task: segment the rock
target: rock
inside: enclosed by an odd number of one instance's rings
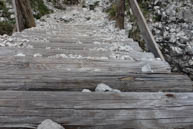
[[[193,21],[193,7],[192,0],[182,0],[184,1],[178,0],[154,0],[154,2],[149,2],[147,1],[151,8],[149,11],[152,12],[151,9],[153,9],[153,13],[151,13],[149,20],[153,17],[157,17],[161,11],[161,19],[154,21],[150,23],[152,27],[151,29],[154,35],[155,39],[159,44],[166,59],[172,67],[172,71],[185,73],[193,77],[193,73],[191,71],[193,70],[191,59],[192,61],[193,45]],[[142,69],[143,72],[151,71],[148,66],[144,66]],[[146,0],[141,0],[144,1]]]
[[[88,89],[83,89],[82,92],[85,93],[90,93],[92,92]]]
[[[107,85],[103,83],[99,83],[101,84],[98,84],[95,90],[95,92],[110,92],[117,93],[121,93],[121,91],[117,89],[114,89]]]
[[[153,70],[152,70],[150,65],[148,64],[147,64],[143,66],[141,70],[142,72],[146,73],[153,72]]]
[[[99,83],[101,84],[98,84],[95,90],[95,92],[111,92],[113,89],[107,85],[103,83]]]
[[[57,123],[49,119],[45,120],[36,128],[39,129],[64,129],[64,127],[63,127]]]
[[[73,21],[73,18],[70,16],[62,16],[64,17],[60,18],[60,21],[64,21],[66,23]]]

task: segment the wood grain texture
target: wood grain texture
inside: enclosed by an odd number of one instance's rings
[[[99,83],[105,83],[113,88],[120,89],[123,91],[192,91],[192,85],[190,80],[187,76],[175,74],[171,74],[168,70],[169,66],[165,64],[161,64],[160,60],[155,63],[155,61],[148,63],[156,73],[144,73],[140,70],[148,62],[134,62],[121,60],[120,59],[118,63],[117,60],[93,60],[75,59],[77,60],[67,59],[63,60],[59,59],[40,58],[20,57],[10,57],[0,57],[0,89],[3,90],[52,90],[75,91],[80,91],[83,89],[89,89],[94,90]]]
[[[0,90],[18,90],[22,91],[26,90],[33,91],[44,91],[42,90],[49,91],[81,91],[84,89],[89,89],[94,91],[98,84],[103,83],[108,85],[113,88],[118,89],[122,91],[129,91],[146,92],[144,91],[153,92],[166,91],[185,92],[192,91],[192,84],[188,77],[183,75],[167,74],[145,74],[119,73],[106,72],[104,73],[97,73],[93,74],[92,72],[70,72],[66,71],[62,72],[46,71],[30,71],[23,72],[25,71],[14,71],[7,73],[1,71],[0,78]]]
[[[118,129],[124,129],[133,128],[138,129],[142,127],[144,129],[165,129],[182,128],[191,129],[193,126],[193,93],[133,93],[135,92],[121,94],[117,93],[89,93],[67,92],[39,92],[41,91],[31,92],[8,91],[4,92],[0,91],[0,127],[28,127],[35,128],[39,123],[45,119],[51,119],[62,124],[66,127],[96,127],[104,126],[106,129],[110,129],[114,126]]]
[[[161,61],[139,61],[119,60],[115,60],[87,59],[72,59],[68,58],[64,59],[37,57],[38,58],[30,57],[22,57],[0,56],[0,65],[1,71],[7,71],[7,72],[15,69],[16,70],[31,70],[33,71],[50,70],[54,71],[71,69],[73,71],[84,69],[88,69],[95,70],[96,73],[97,71],[94,69],[98,69],[98,72],[107,72],[107,71],[116,72],[120,71],[130,73],[143,73],[142,69],[145,65],[149,65],[153,71],[149,71],[149,73],[171,73],[170,68],[168,64]]]

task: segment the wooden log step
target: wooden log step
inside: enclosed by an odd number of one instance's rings
[[[61,71],[43,70],[36,71],[34,70],[14,70],[10,69],[10,70],[5,72],[0,69],[0,90],[16,90],[23,91],[27,90],[34,91],[81,91],[84,89],[89,89],[92,91],[94,91],[98,84],[103,83],[110,86],[112,88],[118,89],[124,92],[132,91],[139,92],[158,92],[162,91],[175,92],[188,92],[192,91],[192,83],[188,77],[184,75],[174,74],[156,74],[158,73],[152,74],[144,74],[146,73],[137,74],[125,72],[108,71],[108,72],[104,71],[100,72],[87,72],[69,71],[71,72],[60,70]]]
[[[105,58],[106,59],[115,59],[116,57],[120,58],[124,57],[128,60],[134,60],[151,59],[155,59],[152,53],[146,53],[142,52],[134,51],[136,53],[133,53],[133,51],[125,52],[115,52],[107,50],[108,51],[89,50],[91,51],[79,50],[72,50],[48,49],[41,49],[35,48],[37,49],[29,48],[10,48],[2,47],[4,48],[0,48],[0,56],[16,56],[20,53],[24,54],[24,55],[32,57],[36,54],[41,54],[43,58],[44,57],[53,57],[53,58],[58,55],[66,55],[69,57],[71,57],[72,54],[72,58],[82,58],[101,59]]]
[[[123,46],[128,46],[132,48],[137,51],[143,51],[141,47],[138,44],[138,43],[131,40],[125,41],[118,41],[108,40],[104,40],[96,39],[98,40],[90,39],[87,40],[83,39],[72,39],[54,38],[48,38],[44,39],[43,37],[39,38],[38,38],[35,36],[30,36],[30,35],[26,37],[27,36],[18,35],[17,36],[13,36],[13,39],[15,40],[11,41],[15,44],[21,44],[19,43],[24,42],[24,39],[26,39],[28,40],[27,44],[31,44],[33,46],[37,44],[38,45],[49,45],[53,46],[53,45],[61,47],[69,47],[65,45],[75,46],[74,47],[78,46],[83,47],[81,46],[88,45],[84,47],[86,48],[89,47],[93,45],[95,45],[92,47],[100,47],[104,46],[105,47],[110,48],[114,46],[118,46],[116,47]]]
[[[52,23],[49,25],[42,25],[38,26],[46,29],[47,28],[48,29],[52,29],[56,28],[57,29],[70,29],[85,30],[90,30],[88,31],[96,30],[100,28],[102,28],[103,30],[104,26],[90,25],[83,25],[73,24],[75,25],[71,24],[67,24],[61,23],[63,24],[58,23],[54,24]],[[32,28],[32,30],[35,29],[35,30],[39,28]]]
[[[139,43],[132,41],[134,40],[129,38],[125,39],[113,39],[112,37],[100,38],[101,37],[94,38],[89,36],[87,37],[83,37],[81,38],[79,37],[81,36],[77,37],[81,39],[79,39],[80,41],[85,39],[85,41],[90,40],[89,42],[91,41],[95,42],[93,41],[101,41],[102,43],[102,41],[106,42],[104,41],[109,42],[123,42],[127,43],[127,42],[131,43],[129,42],[133,43],[133,42],[138,44]],[[11,37],[15,37],[18,38],[16,37],[20,38],[18,37],[23,38],[34,38],[32,39],[37,38],[35,39],[41,38],[39,39],[46,38],[51,39],[50,37],[46,36],[43,37],[43,36],[35,34],[34,35],[23,33],[16,33]],[[64,35],[58,36],[59,37],[55,36],[55,38],[53,36],[52,34],[52,36],[54,39],[56,39],[56,37],[60,39],[66,40],[67,39],[72,39],[72,41],[74,40],[76,36],[69,38],[71,37],[67,36],[64,38]]]
[[[114,34],[107,32],[105,32],[101,30],[94,30],[90,31],[80,30],[72,30],[74,29],[70,30],[69,29],[65,30],[59,30],[61,29],[55,30],[51,29],[50,31],[46,30],[28,30],[21,33],[22,34],[34,34],[32,35],[38,34],[42,34],[55,35],[59,34],[60,35],[76,35],[74,36],[79,35],[79,36],[83,35],[81,36],[88,35],[96,35],[107,36],[111,36]],[[126,34],[125,35],[126,37]]]
[[[143,73],[142,68],[147,66],[148,65],[151,69],[152,70],[148,72],[151,73],[170,73],[170,66],[166,63],[162,61],[142,61],[112,60],[107,60],[77,59],[69,59],[45,58],[40,57],[36,58],[24,57],[10,57],[6,56],[4,57],[0,57],[0,69],[2,73],[2,71],[23,70],[30,70],[30,69],[35,71],[46,70],[52,70],[77,71],[91,71],[95,72],[108,71],[113,71],[117,72],[119,71],[131,73]]]
[[[50,35],[44,34],[46,35],[42,34],[38,35],[36,34],[32,35],[34,34],[22,34],[21,37],[25,38],[36,37],[37,39],[46,38],[51,40],[52,39],[63,39],[63,40],[67,39],[71,39],[84,40],[95,40],[93,41],[102,40],[116,40],[116,38],[108,36],[101,36],[99,35],[100,36],[95,36],[83,35],[85,36],[78,35],[74,36],[76,35],[70,35],[72,34],[68,35],[59,34],[57,35]],[[121,40],[117,39],[120,41],[131,41],[133,40],[125,39]]]
[[[118,50],[120,47],[121,46],[129,49],[129,47],[132,51],[132,49],[136,51],[143,52],[143,51],[139,46],[134,43],[129,45],[127,45],[123,43],[113,43],[115,44],[105,43],[101,44],[87,43],[76,42],[72,43],[56,43],[50,42],[52,43],[48,42],[40,42],[36,41],[38,42],[28,42],[24,45],[32,45],[34,49],[35,48],[50,49],[56,49],[61,48],[59,49],[74,50],[94,50],[94,49],[98,50],[102,49],[101,50],[107,49],[112,50]],[[20,43],[18,40],[17,42],[13,42],[15,43],[18,44],[16,43],[20,44]]]
[[[73,43],[81,45],[82,44],[86,44],[103,45],[109,45],[118,44],[116,45],[120,44],[121,46],[125,45],[129,45],[130,46],[141,50],[141,48],[140,48],[138,43],[131,40],[129,40],[131,39],[122,41],[107,39],[95,39],[97,40],[89,38],[87,39],[82,39],[66,38],[61,38],[63,37],[56,38],[52,38],[46,37],[48,38],[40,37],[32,36],[28,35],[24,36],[20,35],[16,35],[18,36],[13,36],[14,41],[11,42],[25,42],[22,40],[26,39],[24,40],[29,40],[30,42],[41,43],[62,43],[69,44],[67,43],[73,44]]]
[[[66,92],[45,92],[38,91],[34,92],[20,91],[0,91],[0,127],[4,128],[9,127],[32,128],[36,128],[38,124],[42,121],[46,119],[51,119],[63,125],[67,129],[71,128],[76,129],[80,127],[93,127],[97,128],[104,127],[103,129],[110,129],[114,128],[119,129],[128,129],[132,128],[137,129],[141,128],[146,129],[173,129],[182,128],[189,129],[193,128],[193,93],[134,93],[136,92],[128,93],[88,93]]]
[[[41,33],[33,32],[26,33],[28,32],[26,32],[21,35],[30,35],[35,36],[39,37],[38,36],[44,37],[48,36],[46,37],[51,37],[49,36],[54,37],[52,36],[61,37],[65,37],[63,38],[68,37],[75,37],[79,38],[80,37],[85,38],[89,37],[94,38],[108,38],[112,36],[113,35],[107,34],[103,35],[105,34],[96,34],[98,35],[93,34],[79,33],[80,34],[68,33],[70,32],[64,33],[65,32],[61,33],[54,33],[48,32],[44,31],[46,32],[39,32]]]
[[[42,55],[43,57],[47,57],[54,56],[60,54],[64,54],[68,55],[72,54],[73,55],[78,55],[76,56],[81,55],[83,57],[105,57],[111,55],[111,52],[107,51],[102,52],[96,51],[91,51],[75,50],[57,50],[41,49],[25,48],[12,48],[2,47],[4,48],[0,48],[0,56],[15,56],[20,53],[21,53],[27,56],[32,56],[32,57],[36,54],[38,53]]]
[[[88,34],[104,34],[111,35],[111,33],[105,31],[100,29],[87,30],[83,30],[71,28],[64,28],[66,29],[60,28],[55,29],[57,28],[42,28],[38,29],[40,28],[35,29],[37,28],[34,29],[26,30],[22,32],[22,34],[27,33],[35,33],[39,34],[41,33],[54,34],[58,33],[61,34],[59,33],[68,34],[76,34],[80,35],[81,33],[81,35]]]

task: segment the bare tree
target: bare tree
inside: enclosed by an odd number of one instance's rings
[[[27,28],[35,27],[36,25],[35,26],[35,21],[33,16],[32,11],[30,4],[30,0],[12,0],[14,9],[15,9],[16,21],[17,31],[21,31],[20,32],[23,30]]]

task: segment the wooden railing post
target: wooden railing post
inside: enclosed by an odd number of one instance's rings
[[[143,15],[141,10],[136,0],[129,0],[130,6],[134,15],[136,18],[137,23],[142,35],[144,39],[146,44],[147,44],[148,50],[150,50],[155,56],[156,57],[160,58],[164,61],[165,61],[164,57],[161,52],[157,43],[156,43],[152,33],[151,32],[148,26],[144,16]]]
[[[120,29],[124,29],[124,25],[125,11],[125,0],[116,0],[116,27],[118,27]]]
[[[16,19],[16,23],[17,31],[21,32],[23,30],[27,28],[35,27],[36,25],[35,26],[35,21],[33,16],[30,4],[30,1],[28,0],[12,0],[13,7],[15,12]]]

